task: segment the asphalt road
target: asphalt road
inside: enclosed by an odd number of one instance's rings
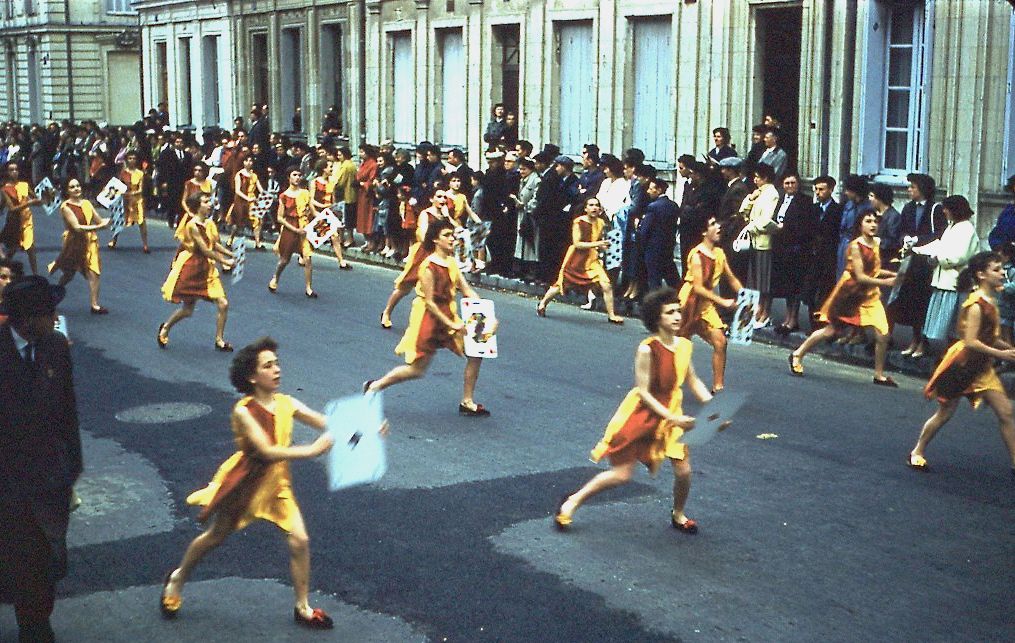
[[[758,345],[731,348],[728,386],[752,395],[733,428],[693,453],[695,474],[688,512],[702,527],[696,536],[679,535],[667,523],[672,477],[667,469],[601,496],[578,512],[571,533],[554,533],[550,518],[558,499],[597,471],[586,456],[632,381],[631,356],[646,332],[631,319],[622,329],[606,324],[605,316],[558,304],[539,320],[534,300],[490,291],[501,320],[500,357],[483,365],[476,397],[494,412],[488,419],[458,417],[463,362],[449,353],[438,356],[428,377],[387,391],[389,473],[376,485],[329,494],[322,462],[294,463],[294,487],[311,535],[313,601],[337,617],[333,633],[306,632],[292,625],[287,553],[282,535],[271,525],[256,524],[232,537],[197,568],[178,619],[168,623],[158,616],[159,585],[199,527],[184,497],[204,485],[233,448],[227,419],[236,396],[227,383],[228,356],[212,351],[214,307],[201,302],[195,317],[175,327],[168,351],[156,348],[155,330],[172,309],[158,294],[175,247],[163,222],[152,222],[153,254],[141,255],[136,233],[129,229],[116,252],[103,250],[102,303],[113,311],[106,317],[89,316],[85,282],[75,279],[60,310],[69,317],[87,469],[78,487],[85,504],[72,516],[69,578],[62,582],[53,622],[61,641],[617,641],[1010,640],[1015,589],[1015,487],[991,411],[962,408],[927,453],[933,471],[917,474],[903,463],[931,404],[920,396],[921,381],[901,375],[898,391],[871,386],[869,370],[810,358],[803,380],[788,376],[784,351]],[[383,331],[376,322],[395,275],[387,269],[358,265],[353,272],[339,272],[333,259],[315,260],[316,301],[303,297],[300,271],[293,262],[274,296],[266,290],[274,255],[249,252],[245,279],[226,288],[231,304],[227,338],[238,346],[268,333],[280,341],[284,390],[317,408],[399,363],[392,351],[409,312],[408,298],[395,313],[395,330]],[[41,263],[52,260],[58,248],[58,221],[36,215]],[[2,640],[16,636],[11,608],[1,606]],[[709,374],[708,348],[696,342],[694,361],[699,373]],[[312,430],[297,429],[296,441],[310,440]]]

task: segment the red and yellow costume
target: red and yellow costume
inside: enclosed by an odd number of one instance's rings
[[[847,268],[815,317],[821,322],[859,327],[871,327],[883,334],[889,334],[889,327],[879,287],[861,284],[855,280],[851,268],[853,260],[857,255],[861,258],[865,275],[876,278],[882,269],[879,251],[880,240],[874,237],[874,247],[866,246],[859,237],[850,242],[847,249]]]
[[[466,212],[467,198],[465,194],[448,192],[448,194],[452,204],[451,214],[456,224],[460,227],[465,225],[467,216]]]
[[[225,292],[214,260],[202,255],[196,245],[193,234],[201,234],[206,246],[211,250],[219,241],[219,230],[212,220],[206,219],[203,224],[193,221],[194,225],[184,228],[181,244],[168,276],[162,287],[163,298],[168,302],[179,303],[186,299],[203,299],[211,301],[225,298]]]
[[[84,275],[89,271],[101,275],[101,265],[99,253],[98,234],[94,231],[76,231],[65,223],[65,229],[63,236],[62,249],[55,261],[49,264],[48,269],[51,274],[57,269],[68,272],[79,272]],[[76,218],[79,226],[88,226],[93,225],[98,216],[92,205],[89,201],[83,200],[79,206],[66,201],[64,207],[69,208]]]
[[[609,277],[599,257],[597,248],[580,248],[573,244],[581,242],[595,242],[601,240],[604,223],[602,219],[583,215],[576,218],[572,225],[572,244],[567,250],[554,286],[565,293],[570,289],[587,289],[595,284],[601,287],[609,285]]]
[[[310,222],[310,194],[307,190],[298,189],[293,197],[288,191],[279,195],[279,201],[283,208],[283,218],[295,228],[302,229]],[[275,251],[282,258],[287,259],[294,253],[307,258],[313,250],[306,237],[298,234],[284,226],[280,226],[280,233],[275,245]]]
[[[141,169],[130,170],[123,167],[118,176],[119,180],[128,186],[128,193],[124,195],[124,217],[126,226],[139,225],[145,223],[145,216],[144,199],[142,193],[144,173]]]
[[[253,172],[240,171],[237,175],[239,179],[239,191],[234,198],[227,215],[227,220],[230,225],[237,226],[243,226],[249,223],[255,231],[260,228],[261,220],[251,214],[252,203],[238,195],[244,195],[251,199],[257,197],[258,176]]]
[[[192,179],[187,181],[184,185],[182,200],[183,205],[182,214],[175,233],[175,238],[182,240],[183,236],[183,231],[193,214],[188,209],[186,202],[191,195],[197,192],[202,192],[210,197],[212,196],[213,184],[209,178],[199,183]]]
[[[395,288],[414,286],[417,282],[420,266],[428,255],[423,249],[423,241],[427,229],[439,216],[432,208],[428,208],[419,213],[416,229],[416,241],[409,247],[403,270],[394,281]]]
[[[10,245],[27,251],[34,246],[34,225],[33,216],[30,208],[24,208],[18,216],[8,215],[1,237]],[[7,183],[2,188],[9,201],[12,210],[17,208],[27,202],[31,196],[31,190],[29,184],[23,180],[15,184]]]
[[[235,420],[232,427],[238,450],[220,466],[208,486],[191,494],[187,499],[188,504],[204,507],[198,518],[203,521],[214,515],[223,515],[235,520],[235,529],[239,530],[257,519],[267,520],[287,532],[292,532],[294,518],[299,510],[292,491],[289,461],[266,462],[257,458]],[[269,411],[248,395],[235,404],[237,408],[245,407],[263,431],[271,444],[282,447],[290,446],[292,437],[294,408],[292,400],[288,395],[274,394],[274,412]]]
[[[925,387],[924,394],[928,399],[935,398],[940,402],[946,402],[964,396],[969,399],[974,408],[978,406],[985,391],[997,391],[1005,394],[1005,389],[993,367],[993,359],[987,354],[969,349],[962,339],[950,346]],[[959,335],[963,336],[970,308],[978,305],[981,315],[980,325],[977,338],[986,345],[993,346],[999,335],[1000,318],[997,306],[979,292],[973,291],[962,305],[958,322]]]
[[[613,465],[627,464],[636,460],[644,463],[653,474],[665,457],[681,460],[686,457],[687,447],[677,441],[684,434],[683,430],[665,421],[644,403],[637,387],[630,390],[608,424],[604,436],[591,452],[590,458],[598,463],[605,455]],[[692,347],[691,341],[683,337],[676,338],[675,348],[668,348],[655,336],[644,339],[639,348],[647,346],[651,353],[649,391],[656,400],[674,414],[682,414],[682,385],[689,369]]]
[[[453,333],[427,307],[422,285],[420,281],[416,286],[416,297],[413,302],[407,329],[395,349],[394,353],[404,355],[407,364],[411,364],[419,358],[434,353],[441,348],[446,348],[460,356],[464,355],[464,342],[461,334]],[[432,275],[434,284],[432,296],[434,301],[446,317],[455,322],[459,321],[455,297],[461,276],[458,266],[453,258],[443,259],[433,254],[423,261],[419,269],[419,276],[428,271]]]
[[[726,269],[727,260],[723,249],[715,247],[710,250],[703,244],[698,244],[688,255],[685,277],[678,294],[678,300],[681,310],[681,324],[680,335],[689,336],[705,328],[722,330],[726,328],[717,311],[713,301],[694,292],[691,270],[691,263],[694,258],[698,258],[701,268],[703,287],[713,290],[717,287]]]

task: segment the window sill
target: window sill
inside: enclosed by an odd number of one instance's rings
[[[905,173],[907,174],[895,174],[881,173],[873,175],[872,182],[888,185],[892,187],[907,187],[909,183],[905,176],[910,172]]]

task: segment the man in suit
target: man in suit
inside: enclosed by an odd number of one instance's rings
[[[643,271],[648,292],[661,287],[664,280],[670,287],[679,287],[680,278],[674,260],[674,249],[676,242],[677,224],[682,210],[664,194],[669,188],[669,184],[661,178],[652,178],[648,183],[646,190],[649,202],[645,209],[645,214],[637,230],[638,245],[642,249],[644,258]]]
[[[252,123],[248,133],[250,144],[259,143],[264,150],[269,149],[269,126],[267,116],[265,112],[257,107],[251,110],[250,116]]]
[[[700,242],[707,220],[714,215],[721,202],[724,192],[724,186],[717,179],[708,164],[693,159],[688,166],[689,184],[684,193],[684,198],[679,210],[680,267],[686,266],[687,258],[692,248]]]
[[[765,134],[763,140],[765,148],[758,162],[759,164],[764,163],[770,165],[775,171],[776,179],[781,180],[788,168],[788,155],[779,145],[780,131],[771,127]]]
[[[800,181],[796,173],[789,173],[782,181],[783,193],[777,206],[775,220],[779,227],[773,236],[773,259],[771,289],[773,298],[786,298],[786,314],[784,322],[775,329],[776,334],[785,335],[799,328],[798,315],[803,284],[810,270],[812,241],[816,228],[812,201],[799,194]]]
[[[545,283],[553,283],[561,258],[558,254],[562,243],[566,251],[567,234],[561,232],[560,218],[562,209],[567,201],[562,190],[561,178],[556,171],[556,165],[553,158],[544,150],[534,156],[536,170],[540,175],[540,183],[534,197],[536,204],[532,215],[539,232],[538,263],[538,277]]]
[[[21,641],[52,641],[54,636],[49,620],[54,606],[55,583],[67,574],[66,536],[73,486],[82,471],[81,447],[69,349],[66,339],[52,330],[55,305],[63,298],[64,288],[50,284],[43,276],[31,276],[12,283],[4,289],[0,313],[8,315],[8,323],[0,327],[0,523],[0,601],[14,604]]]
[[[838,278],[836,271],[838,236],[843,207],[831,197],[836,184],[835,179],[829,176],[820,176],[814,179],[815,202],[812,206],[812,213],[814,230],[810,250],[810,265],[800,298],[807,306],[812,316],[831,292]]]
[[[174,228],[182,213],[182,198],[185,182],[190,179],[193,173],[192,166],[192,157],[187,154],[183,137],[178,135],[173,138],[172,147],[160,153],[158,160],[158,170],[160,185],[160,192],[164,195],[167,214],[167,222],[170,228]]]

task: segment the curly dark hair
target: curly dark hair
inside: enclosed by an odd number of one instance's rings
[[[662,287],[651,292],[645,296],[641,305],[641,316],[644,326],[651,332],[657,332],[659,321],[663,307],[669,304],[678,303],[678,291],[669,287]]]
[[[268,336],[261,338],[239,350],[233,360],[229,369],[230,382],[237,391],[246,395],[253,393],[254,388],[249,380],[256,370],[258,357],[261,352],[266,351],[277,352],[278,346],[277,342]]]

